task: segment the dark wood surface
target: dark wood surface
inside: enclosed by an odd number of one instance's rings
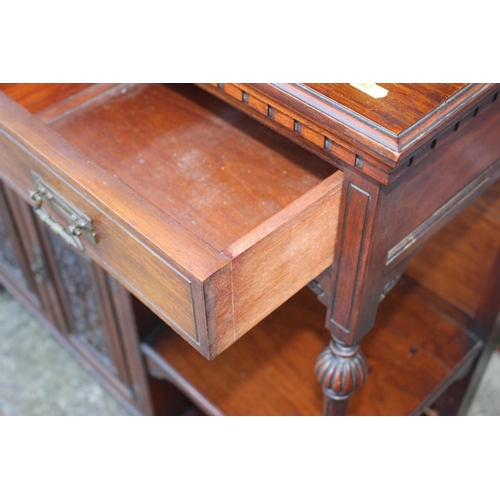
[[[459,291],[426,283],[424,263],[413,279],[407,278],[390,292],[417,249],[492,183],[500,173],[498,84],[431,85],[391,87],[388,99],[373,107],[355,99],[355,88],[278,84],[229,84],[204,87],[231,104],[232,108],[194,87],[156,85],[98,85],[72,90],[63,86],[37,88],[52,104],[39,114],[58,134],[1,96],[2,128],[0,151],[4,181],[26,198],[26,190],[32,187],[30,169],[44,174],[49,184],[92,217],[98,230],[98,245],[88,246],[88,255],[161,315],[181,335],[209,358],[217,355],[309,281],[334,262],[322,280],[321,301],[328,304],[327,327],[338,352],[359,353],[356,345],[361,339],[371,371],[364,387],[354,394],[348,413],[417,413],[443,393],[447,386],[471,367],[482,346],[491,344],[490,332],[479,332],[483,345],[466,332],[466,325],[475,328],[471,315],[494,318],[496,288],[479,277],[469,297],[457,278],[455,286]],[[300,301],[313,301],[300,295],[263,321],[205,370],[196,353],[178,337],[158,339],[155,348],[169,341],[164,356],[179,355],[168,364],[150,349],[150,373],[163,374],[211,413],[276,412],[313,414],[321,391],[298,381],[314,380],[313,361],[328,339],[318,321],[322,306],[309,318]],[[247,359],[248,370],[222,378]],[[247,382],[247,397],[237,393],[242,378]],[[269,409],[268,392],[282,409]],[[240,109],[265,124],[260,126],[235,108]],[[480,244],[495,246],[482,232]],[[124,365],[117,368],[121,378],[128,380]],[[463,226],[476,225],[470,213]],[[487,354],[484,348],[473,379]],[[117,349],[108,339],[108,356]],[[365,339],[378,311],[375,329]],[[343,413],[343,404],[328,413]],[[460,258],[451,259],[454,268],[460,265]],[[440,284],[448,279],[433,277]]]
[[[375,327],[360,343],[371,369],[364,386],[353,395],[347,410],[351,415],[408,414],[421,412],[425,406],[431,404],[454,378],[463,376],[481,349],[475,338],[483,340],[490,348],[482,357],[473,381],[476,388],[491,349],[490,332],[498,306],[486,303],[497,300],[491,273],[500,248],[500,182],[497,182],[431,239],[413,259],[401,284],[391,291],[380,306]],[[171,332],[157,338],[152,350],[145,349],[156,368],[162,364],[169,379],[181,387],[208,413],[245,414],[320,414],[322,395],[311,368],[316,355],[328,341],[328,333],[322,327],[324,308],[303,290],[212,363],[208,364],[199,356],[192,354]],[[453,395],[455,411],[461,401],[457,397],[457,386],[461,397],[467,388],[469,378],[455,384],[455,393],[445,393],[450,407]],[[478,329],[473,317],[478,309],[484,325]],[[464,334],[464,329],[476,329],[472,336]],[[440,410],[447,415],[446,405],[441,400]]]
[[[219,251],[223,250],[323,180],[334,171],[332,167],[267,130],[235,109],[214,98],[208,99],[204,92],[192,86],[151,84],[119,87],[116,91],[50,123],[51,127],[72,144],[119,178],[140,195],[168,214]]]
[[[2,116],[5,133],[2,138],[3,176],[22,193],[33,187],[30,171],[35,171],[62,196],[96,222],[97,245],[86,244],[88,254],[155,311],[188,341],[208,357],[215,356],[332,263],[342,174],[331,166],[269,131],[241,113],[193,86],[153,85],[99,86],[98,91],[83,90],[89,101],[73,96],[70,107],[67,100],[51,107],[49,114],[42,115],[58,135],[5,99]],[[63,115],[57,120],[57,105]]]
[[[443,105],[455,94],[466,86],[466,84],[441,83],[383,83],[377,84],[389,92],[382,98],[374,98],[349,84],[335,83],[305,83],[305,87],[317,93],[318,97],[324,98],[326,102],[331,101],[339,104],[380,126],[397,135],[414,125],[427,115]]]
[[[37,113],[59,102],[64,101],[74,96],[93,84],[63,83],[47,83],[39,84],[29,83],[25,84],[11,83],[0,83],[0,91],[4,93],[32,113]]]
[[[11,241],[2,238],[2,244],[10,243],[16,248],[15,255],[22,263],[27,278],[25,284],[21,278],[12,281],[3,269],[0,278],[7,287],[52,333],[56,339],[70,352],[133,414],[153,414],[153,409],[151,397],[138,345],[139,341],[135,318],[127,308],[129,296],[121,286],[115,282],[88,258],[72,250],[60,239],[48,232],[37,220],[28,204],[10,189],[0,184],[0,203],[8,212]],[[88,93],[94,88],[87,85],[43,84],[27,84],[18,86],[2,86],[7,91],[31,110],[53,110],[54,105],[62,102],[64,106],[75,105],[82,91]],[[147,317],[152,318],[153,314],[142,306],[140,317],[147,326]]]
[[[7,202],[12,211],[13,242],[17,248],[17,259],[27,259],[26,272],[33,288],[29,289],[21,279],[12,280],[6,270],[0,267],[0,280],[14,296],[24,304],[28,309],[81,364],[100,380],[103,385],[133,413],[152,413],[148,388],[137,389],[141,374],[129,371],[131,360],[135,357],[141,363],[135,323],[129,319],[126,329],[122,330],[120,316],[123,312],[114,306],[113,296],[118,291],[112,291],[107,285],[104,272],[93,263],[88,261],[65,245],[63,241],[49,235],[45,236],[44,228],[38,224],[28,204],[5,187],[2,191],[5,198],[0,197],[0,203]],[[36,289],[35,301],[33,295]]]
[[[484,172],[500,158],[500,112],[500,101],[492,104],[481,113],[467,121],[461,122],[457,131],[451,133],[456,137],[449,137],[440,145],[436,144],[436,149],[424,159],[421,165],[417,162],[409,167],[402,186],[401,200],[395,225],[392,230],[392,246],[396,245],[421,225],[428,230],[432,224],[439,222],[435,214],[442,207],[455,195],[462,192],[467,196],[467,191],[473,191],[479,187],[476,182]],[[488,175],[490,180],[483,178],[483,189],[498,176],[498,167]],[[457,198],[448,209],[450,211],[462,208],[468,204]],[[446,219],[445,212],[438,216]]]
[[[9,188],[0,182],[0,274],[4,286],[24,305],[55,324],[60,325],[60,319],[51,307],[51,301],[54,297],[54,290],[50,283],[47,283],[47,276],[42,253],[35,225],[28,208]]]
[[[335,165],[343,169],[359,169],[367,176],[383,184],[388,184],[404,173],[404,167],[416,153],[426,152],[434,140],[453,128],[457,121],[465,119],[469,113],[473,114],[498,97],[499,84],[468,84],[459,91],[459,86],[445,88],[440,84],[425,84],[427,98],[411,99],[411,87],[397,93],[396,99],[390,105],[379,104],[384,110],[377,119],[390,128],[399,112],[399,121],[411,125],[398,135],[345,106],[331,99],[326,99],[302,84],[198,84],[206,90],[214,94]],[[343,87],[339,84],[329,84],[329,92],[333,95],[339,86],[346,94],[344,102],[356,102],[359,91],[353,87]],[[370,110],[366,108],[365,113],[371,117]]]
[[[166,368],[168,378],[186,391],[200,407],[210,412],[231,415],[320,415],[322,407],[322,392],[316,380],[313,368],[317,354],[328,341],[329,335],[323,326],[324,308],[310,291],[305,289],[268,317],[238,342],[210,363],[190,348],[175,333],[167,331],[152,345],[153,352],[146,347],[146,354],[154,360],[160,357],[171,366]],[[347,414],[358,415],[405,415],[418,413],[437,396],[461,364],[470,362],[478,347],[477,343],[465,333],[463,327],[449,322],[438,311],[427,295],[421,296],[419,287],[409,282],[396,288],[381,306],[376,326],[361,344],[371,370],[364,386],[351,398]]]

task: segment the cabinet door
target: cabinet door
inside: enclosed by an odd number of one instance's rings
[[[118,292],[122,289],[108,274],[85,255],[72,249],[61,239],[46,228],[42,227],[44,244],[49,267],[58,291],[60,305],[64,317],[63,334],[79,356],[106,382],[107,388],[133,411],[138,410],[142,413],[150,413],[149,397],[140,358],[137,332],[132,311],[127,311],[127,321],[122,316],[126,313],[116,308]]]
[[[16,224],[15,219],[16,214],[15,195],[5,186],[0,181],[0,274],[3,282],[7,289],[20,300],[32,309],[41,310],[43,309],[39,291],[23,245],[21,241],[21,237],[19,229]]]
[[[139,347],[138,328],[150,331],[150,319],[156,317],[144,306],[137,312],[129,293],[84,254],[75,251],[39,221],[28,204],[9,188],[0,182],[0,282],[50,329],[57,339],[103,382],[106,388],[134,413],[152,414],[149,389]]]

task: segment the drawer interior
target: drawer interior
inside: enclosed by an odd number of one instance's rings
[[[0,94],[0,175],[28,201],[35,173],[62,198],[94,221],[95,242],[84,238],[87,254],[208,358],[215,357],[333,263],[343,172],[194,85],[146,84],[96,84],[53,104],[33,117]]]
[[[335,168],[204,91],[189,84],[128,84],[115,87],[72,110],[52,119],[49,125],[73,145],[115,175],[136,192],[220,252],[274,215],[335,172]]]

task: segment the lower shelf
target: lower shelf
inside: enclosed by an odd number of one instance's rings
[[[325,310],[310,290],[303,289],[213,361],[207,361],[175,333],[166,327],[142,347],[152,374],[168,380],[180,389],[206,413],[214,415],[321,415],[323,395],[313,372],[316,356],[328,342],[329,336],[324,326]],[[406,415],[419,414],[441,394],[443,390],[469,366],[482,345],[466,328],[466,317],[453,309],[440,309],[442,301],[409,279],[404,278],[380,306],[376,327],[363,339],[362,346],[371,372],[366,383],[352,398],[348,410],[351,415]]]

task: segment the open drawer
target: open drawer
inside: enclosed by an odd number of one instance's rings
[[[332,264],[343,173],[202,90],[190,85],[94,85],[34,117],[0,92],[0,177],[38,208],[39,215],[71,244],[85,248],[86,252],[207,358],[216,356],[315,277]],[[75,229],[77,214],[86,222],[86,230]]]

